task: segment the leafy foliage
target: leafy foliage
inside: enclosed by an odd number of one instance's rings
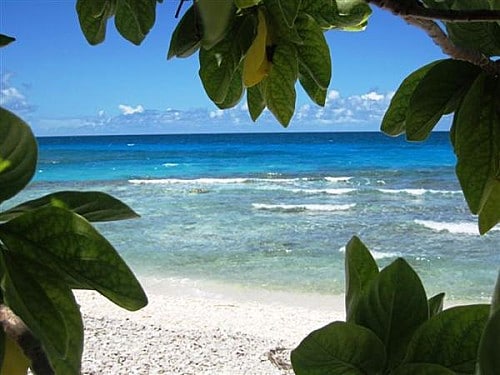
[[[498,373],[496,350],[497,336],[492,332],[498,332],[497,320],[498,304],[494,303],[491,308],[484,304],[460,306],[442,310],[443,294],[439,294],[428,301],[424,289],[418,276],[408,263],[399,258],[379,272],[375,262],[366,247],[357,237],[353,237],[346,247],[346,304],[348,322],[334,322],[309,334],[292,353],[291,358],[294,371],[298,375],[327,374],[388,374],[392,375],[409,374],[474,374],[477,365],[494,370],[480,374]],[[496,295],[500,294],[500,287],[497,285]]]
[[[88,221],[118,220],[137,217],[136,213],[120,201],[104,193],[66,191],[51,194],[22,204],[0,213],[0,303],[9,308],[25,323],[38,342],[49,363],[51,373],[65,375],[80,374],[81,358],[83,347],[83,324],[79,309],[71,289],[95,289],[117,304],[129,310],[136,310],[146,305],[147,298],[134,275],[113,247]],[[0,199],[4,201],[20,192],[33,176],[37,160],[37,146],[35,138],[27,124],[7,110],[0,108],[0,158],[3,166],[0,170]],[[25,373],[27,364],[39,375],[47,372],[38,372],[34,358],[26,358],[19,348],[19,343],[2,334],[0,338],[1,369]]]

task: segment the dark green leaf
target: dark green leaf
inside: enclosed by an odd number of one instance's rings
[[[390,373],[390,375],[457,375],[456,373],[440,365],[425,363],[411,364],[404,364],[400,366]]]
[[[372,12],[370,7],[365,0],[336,0],[337,8],[337,12],[335,19],[334,27],[347,31],[361,31],[365,29],[369,18]]]
[[[115,25],[120,34],[126,39],[136,45],[139,45],[144,39],[154,24],[156,15],[156,0],[117,0],[115,19]]]
[[[47,267],[45,277],[40,278],[27,271],[31,267],[30,262],[26,261],[7,252],[3,252],[0,256],[4,271],[1,283],[1,287],[4,294],[5,302],[23,321],[29,328],[40,342],[56,374],[80,375],[81,357],[83,349],[83,325],[79,308],[71,291],[64,281],[54,278],[52,272]],[[37,268],[44,266],[37,264]]]
[[[294,25],[294,23],[301,5],[302,0],[278,0],[279,5],[283,14],[283,16],[288,26],[288,27],[292,28]]]
[[[429,317],[432,317],[442,312],[443,308],[443,302],[445,295],[445,293],[439,293],[428,300],[429,312]]]
[[[472,213],[481,215],[482,210],[488,205],[486,213],[488,218],[483,229],[488,227],[498,220],[498,212],[491,217],[490,207],[495,207],[498,199],[496,195],[497,189],[496,184],[500,174],[500,165],[498,157],[500,153],[500,115],[498,111],[498,105],[500,98],[500,79],[495,79],[483,73],[478,77],[465,96],[460,107],[456,112],[452,134],[454,149],[457,156],[457,163],[456,172],[469,207]],[[488,201],[493,198],[493,202]]]
[[[500,272],[499,272],[496,283],[491,303],[491,312],[492,314],[498,310],[500,310]]]
[[[106,0],[102,1],[88,0],[77,0],[76,7],[77,12],[81,29],[89,44],[94,45],[101,43],[105,39],[107,20],[114,15],[116,0]]]
[[[297,45],[298,58],[301,65],[300,67],[302,71],[308,71],[308,76],[312,77],[320,88],[327,89],[330,83],[331,75],[331,64],[330,51],[321,28],[310,15],[305,14],[297,18],[296,25],[297,30],[300,36],[304,40],[303,44]]]
[[[291,354],[291,360],[295,374],[300,375],[345,374],[377,374],[383,370],[386,358],[384,345],[373,332],[363,327],[343,322],[334,322],[309,334]]]
[[[199,13],[202,22],[203,30],[202,44],[205,49],[210,49],[222,40],[228,32],[231,23],[231,19],[235,12],[233,0],[220,0],[216,1],[210,0],[198,0],[195,4]]]
[[[9,250],[22,255],[35,262],[39,262],[52,269],[55,275],[59,275],[66,280],[74,288],[95,289],[118,305],[130,310],[137,310],[147,304],[147,299],[140,285],[131,271],[110,243],[91,226],[84,218],[65,209],[57,207],[45,207],[26,213],[6,223],[0,225],[0,238]]]
[[[5,342],[6,338],[5,334],[4,329],[0,329],[0,370],[1,368],[4,360],[5,346]]]
[[[476,305],[460,306],[448,309],[430,319],[419,328],[410,342],[405,360],[406,363],[432,363],[440,365],[460,374],[474,374],[480,338],[488,317],[489,305]]]
[[[177,25],[172,35],[168,52],[167,59],[173,58],[174,56],[182,58],[189,57],[198,50],[201,44],[201,31],[195,10],[195,6],[191,6],[183,16]]]
[[[222,103],[216,103],[217,107],[221,109],[225,109],[234,107],[235,105],[239,103],[244,93],[244,89],[242,75],[242,70],[240,66],[233,75],[227,91],[226,97]]]
[[[68,209],[86,218],[87,220],[95,222],[102,221],[112,221],[129,219],[139,217],[131,208],[119,200],[103,192],[89,192],[67,191],[62,191],[47,195],[37,199],[25,202],[4,212],[0,213],[0,221],[4,221],[12,219],[26,212],[42,207],[56,206]]]
[[[11,43],[15,41],[16,39],[12,37],[8,36],[4,34],[0,34],[0,47],[2,47],[6,46]]]
[[[500,222],[500,176],[495,179],[490,179],[486,188],[485,193],[483,197],[484,203],[481,210],[479,214],[479,230],[480,234],[484,234],[494,227],[498,223]]]
[[[466,62],[450,59],[437,62],[418,83],[410,99],[406,116],[406,135],[409,140],[424,140],[430,133],[441,117],[448,112],[449,107],[461,99],[472,83],[481,71],[478,67]]]
[[[385,345],[387,351],[389,368],[393,368],[399,364],[403,357],[408,343],[416,329],[427,320],[429,314],[426,294],[422,284],[417,274],[404,259],[399,258],[384,269],[368,284],[365,291],[361,296],[357,305],[355,323],[366,327],[375,332]]]
[[[262,93],[262,88],[261,83],[258,84],[251,87],[247,88],[247,103],[249,112],[252,119],[254,123],[261,114],[266,107],[265,100]]]
[[[346,291],[345,299],[346,311],[346,320],[349,322],[354,319],[356,312],[356,306],[361,295],[368,285],[379,273],[378,266],[368,250],[358,237],[353,236],[346,246],[345,263]]]
[[[478,362],[479,371],[481,375],[498,375],[500,371],[500,357],[498,354],[498,349],[500,346],[500,309],[496,309],[489,319],[486,325],[479,345]]]
[[[320,87],[317,83],[311,76],[308,70],[299,62],[299,81],[301,85],[313,102],[321,106],[324,106],[326,102],[327,90],[328,89]]]
[[[295,85],[298,75],[298,69],[297,50],[293,44],[281,44],[276,47],[273,57],[272,67],[266,80],[265,93],[265,99],[267,106],[282,125],[286,127],[290,121],[295,109],[296,94]]]
[[[301,7],[301,11],[312,16],[314,20],[318,23],[320,27],[324,29],[330,29],[335,22],[335,15],[338,13],[335,1],[329,0],[302,0]]]
[[[267,11],[266,15],[269,29],[272,30],[272,39],[273,44],[277,43],[279,44],[285,42],[291,42],[299,44],[303,42],[297,32],[296,27],[289,27],[282,11],[281,4],[284,0],[265,0],[265,8]]]
[[[401,84],[394,95],[382,121],[381,130],[388,135],[395,136],[399,135],[405,132],[406,128],[406,123],[407,113],[410,101],[415,90],[418,85],[431,68],[441,61],[435,61],[411,73]]]
[[[26,186],[33,176],[35,172],[38,152],[36,141],[32,131],[26,123],[14,114],[0,107],[0,203],[14,196]]]

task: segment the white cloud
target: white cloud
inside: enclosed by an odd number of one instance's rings
[[[372,91],[371,92],[361,95],[361,98],[364,100],[377,101],[383,100],[385,97],[385,95],[377,93],[378,92]]]
[[[139,114],[144,112],[144,108],[142,105],[138,105],[135,107],[130,106],[122,104],[121,103],[118,107],[124,116],[125,115],[130,115],[134,114],[139,113]]]
[[[12,73],[4,73],[1,77],[0,101],[0,105],[17,113],[22,114],[28,113],[34,111],[35,107],[29,103],[25,95],[17,88],[12,85],[10,81],[13,76]]]

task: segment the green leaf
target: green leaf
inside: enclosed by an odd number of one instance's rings
[[[496,283],[491,303],[491,314],[492,314],[498,310],[500,310],[500,272],[499,272]]]
[[[0,47],[2,47],[6,46],[11,43],[15,41],[16,39],[12,37],[8,36],[4,34],[0,34]]]
[[[234,7],[233,0],[220,0],[216,1],[210,0],[199,0],[194,3],[199,13],[202,22],[203,30],[202,44],[205,49],[210,49],[224,38],[228,32],[231,23],[231,19],[234,14],[236,9]]]
[[[91,222],[124,220],[139,217],[131,208],[119,200],[105,193],[101,192],[62,191],[46,195],[37,199],[25,202],[6,211],[0,213],[0,221],[4,221],[12,219],[26,212],[42,207],[47,207],[52,206],[65,208],[74,212],[84,217]]]
[[[83,348],[83,325],[79,308],[71,291],[64,281],[56,279],[49,269],[46,269],[45,278],[36,277],[30,272],[26,272],[31,268],[30,262],[24,261],[20,258],[6,252],[1,252],[0,257],[4,271],[1,281],[1,287],[4,294],[5,302],[23,321],[29,328],[40,342],[56,374],[80,375],[81,359]],[[37,263],[36,268],[44,267]]]
[[[425,76],[431,68],[441,61],[435,61],[411,73],[401,84],[394,95],[386,112],[382,121],[381,130],[388,135],[395,136],[399,135],[405,132],[406,128],[406,121],[407,113],[410,101],[416,88],[420,82]]]
[[[106,27],[108,19],[114,15],[116,3],[116,0],[106,0],[102,1],[86,0],[77,0],[76,8],[81,29],[89,44],[94,45],[98,44],[104,41],[106,32]]]
[[[403,358],[407,345],[416,329],[427,320],[429,315],[427,300],[424,288],[417,274],[404,259],[399,258],[381,271],[367,286],[365,291],[361,296],[356,309],[355,323],[370,329],[380,338],[386,347],[388,358],[388,365],[390,369],[398,365]]]
[[[346,319],[348,323],[353,320],[356,314],[356,306],[362,293],[370,282],[376,278],[379,273],[378,266],[368,250],[358,237],[353,236],[346,246],[345,262],[346,292],[345,298],[346,312]]]
[[[172,34],[169,48],[167,58],[168,59],[175,57],[185,58],[190,56],[200,48],[202,35],[201,34],[201,26],[199,23],[194,6],[191,6],[182,17]]]
[[[268,29],[272,31],[272,35],[273,43],[282,44],[280,43],[292,42],[298,44],[302,43],[303,41],[300,37],[295,27],[289,27],[288,22],[284,15],[280,4],[287,0],[265,0],[265,9],[267,10],[266,17],[268,24]]]
[[[263,88],[262,87],[262,83],[257,84],[251,87],[247,88],[247,103],[249,112],[252,120],[255,122],[264,110],[266,106],[264,97],[262,93]]]
[[[484,202],[481,210],[479,214],[479,230],[480,234],[485,234],[491,229],[498,223],[500,222],[500,176],[495,179],[490,179],[486,188],[483,197]]]
[[[498,212],[491,217],[491,207],[496,207],[498,197],[497,193],[498,189],[496,185],[500,175],[500,166],[498,162],[500,153],[500,116],[498,112],[500,96],[500,80],[489,76],[485,74],[481,74],[469,89],[456,113],[452,130],[454,151],[457,156],[456,172],[469,207],[472,213],[481,215],[486,206],[486,218],[482,227],[483,231],[498,221]]]
[[[304,66],[304,65],[299,62],[299,81],[301,85],[313,102],[323,107],[326,103],[327,89],[320,87],[317,83],[312,77],[309,72]]]
[[[5,334],[4,329],[0,329],[0,370],[1,368],[4,360],[5,352],[6,337]]]
[[[292,28],[293,27],[301,5],[302,0],[278,0],[278,2],[284,18],[288,27]]]
[[[288,126],[295,109],[296,94],[295,85],[298,75],[298,67],[297,50],[293,44],[281,44],[276,47],[273,57],[271,70],[266,80],[265,93],[265,98],[267,106],[273,114],[284,127]]]
[[[439,293],[428,300],[429,312],[429,317],[432,317],[442,312],[443,308],[443,303],[445,295],[445,293]]]
[[[236,71],[233,75],[227,91],[226,97],[222,103],[216,103],[217,107],[221,109],[225,109],[233,107],[239,103],[244,93],[244,90],[241,64],[240,68],[236,70]]]
[[[224,106],[224,103],[232,102],[235,96],[234,93],[237,82],[237,76],[242,76],[238,71],[242,58],[254,39],[256,31],[256,19],[254,15],[250,15],[238,18],[239,22],[235,22],[229,34],[232,36],[224,39],[208,50],[204,48],[200,49],[199,58],[200,65],[199,74],[206,92],[209,97],[215,104]],[[225,100],[232,87],[232,99]]]
[[[498,349],[500,346],[500,310],[496,310],[489,319],[486,325],[479,345],[478,362],[479,371],[481,375],[497,375],[500,370],[500,358],[498,355]]]
[[[461,99],[474,80],[481,71],[478,67],[466,62],[451,59],[447,59],[439,62],[430,69],[420,81],[414,91],[410,99],[408,109],[406,115],[406,135],[409,140],[419,141],[426,139],[441,117],[448,112],[448,108]]]
[[[12,113],[0,107],[0,164],[3,166],[0,169],[0,203],[14,196],[26,186],[33,176],[35,172],[38,152],[36,140],[29,126],[21,119]]]
[[[440,365],[425,363],[411,364],[404,364],[400,366],[390,373],[390,375],[456,375],[456,373]]]
[[[448,309],[430,319],[419,328],[410,342],[405,360],[406,363],[431,363],[440,365],[460,374],[474,374],[480,338],[488,318],[489,306],[485,305],[476,305],[460,306]]]
[[[147,298],[139,283],[129,268],[109,242],[100,234],[82,217],[68,210],[57,207],[45,207],[26,213],[0,225],[0,239],[10,251],[20,254],[32,261],[41,263],[65,280],[74,288],[95,289],[118,305],[129,310],[137,310],[147,304]]]
[[[338,15],[336,13],[334,27],[347,31],[361,31],[365,29],[367,25],[367,22],[372,12],[370,7],[365,0],[336,0]]]
[[[154,24],[156,15],[156,0],[117,0],[116,6],[115,25],[120,34],[126,39],[136,45],[140,45]]]
[[[311,16],[305,14],[297,18],[296,25],[297,30],[300,36],[304,40],[303,44],[297,45],[298,58],[301,66],[300,67],[302,71],[307,71],[308,76],[312,77],[320,88],[327,89],[330,83],[331,77],[331,64],[330,51],[322,30]]]
[[[363,327],[343,322],[334,322],[326,326],[310,333],[291,354],[291,360],[295,374],[299,375],[346,374],[356,375],[381,373],[386,359],[384,345],[373,332]]]
[[[310,15],[318,23],[321,28],[326,29],[330,29],[335,22],[335,17],[338,13],[337,9],[336,2],[331,0],[302,0],[301,5],[301,9],[300,11]]]

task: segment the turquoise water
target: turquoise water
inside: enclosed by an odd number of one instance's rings
[[[475,219],[469,212],[454,173],[455,158],[450,147],[447,133],[436,133],[426,143],[409,143],[400,138],[390,138],[378,133],[284,133],[275,134],[61,137],[40,139],[40,161],[34,182],[16,201],[58,190],[81,189],[106,191],[123,200],[141,215],[140,219],[98,225],[139,275],[168,279],[188,278],[272,289],[325,293],[341,293],[344,289],[344,245],[356,233],[374,253],[380,265],[385,265],[402,255],[420,272],[429,293],[446,291],[449,297],[459,299],[489,298],[500,262],[500,231],[496,230],[485,236],[479,236]]]

